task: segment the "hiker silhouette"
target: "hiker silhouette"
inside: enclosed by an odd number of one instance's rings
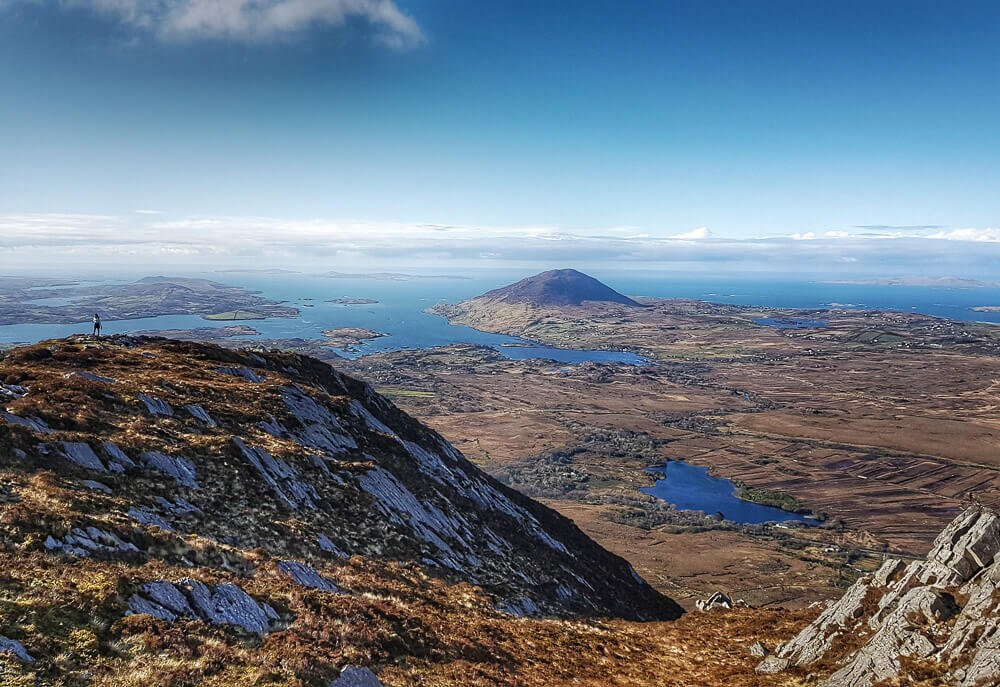
[[[99,314],[95,313],[93,317],[93,335],[99,337],[101,334],[101,329],[102,325],[101,320]]]

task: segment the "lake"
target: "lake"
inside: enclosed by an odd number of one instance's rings
[[[819,522],[813,518],[744,500],[736,497],[737,489],[733,481],[709,475],[708,467],[695,466],[682,461],[668,461],[662,470],[663,477],[650,487],[643,487],[641,491],[666,501],[681,510],[700,511],[709,515],[721,512],[726,520],[743,524],[753,524],[794,521],[816,526]]]

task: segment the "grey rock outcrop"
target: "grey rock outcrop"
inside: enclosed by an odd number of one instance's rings
[[[43,544],[48,551],[65,553],[71,555],[85,557],[95,554],[102,554],[109,555],[139,553],[140,551],[134,544],[124,541],[114,534],[95,527],[75,528],[61,539],[49,535]]]
[[[777,657],[804,669],[824,658],[841,666],[822,684],[828,687],[869,687],[884,680],[908,680],[907,666],[911,660],[936,671],[944,684],[966,687],[1000,684],[1000,516],[991,510],[976,507],[965,510],[939,535],[926,559],[908,563],[888,559],[877,571],[858,580],[841,599],[828,607],[818,618],[781,649]],[[778,665],[770,657],[757,668],[771,669]]]
[[[304,564],[294,561],[280,561],[277,567],[280,572],[288,576],[301,586],[309,588],[332,592],[338,592],[339,588],[330,580],[320,574],[314,569]]]
[[[347,667],[341,673],[341,675],[330,683],[329,687],[384,687],[383,684],[371,670],[367,668]]]
[[[169,622],[183,618],[200,619],[213,625],[234,625],[254,634],[265,634],[271,631],[279,616],[268,604],[257,602],[239,587],[233,584],[225,583],[211,587],[199,581],[187,578],[175,584],[167,581],[156,581],[145,584],[140,591],[129,598],[127,614],[147,614]]]
[[[19,661],[26,664],[34,663],[35,659],[29,654],[23,645],[19,641],[7,638],[7,637],[0,635],[0,653],[7,653],[11,654]]]

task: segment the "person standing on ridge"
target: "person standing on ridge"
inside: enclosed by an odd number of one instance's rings
[[[93,335],[100,338],[102,324],[101,323],[101,319],[98,313],[95,313],[93,317]]]

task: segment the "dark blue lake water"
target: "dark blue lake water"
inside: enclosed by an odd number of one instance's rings
[[[826,321],[821,319],[799,318],[755,318],[751,321],[759,325],[773,327],[779,329],[798,329],[821,328],[826,326]]]
[[[814,525],[819,523],[815,519],[741,499],[736,496],[736,486],[729,480],[708,475],[708,468],[692,465],[682,461],[667,461],[663,471],[664,477],[650,487],[640,488],[644,492],[668,502],[680,509],[700,511],[710,515],[721,512],[726,520],[744,524],[753,524],[794,521]]]

